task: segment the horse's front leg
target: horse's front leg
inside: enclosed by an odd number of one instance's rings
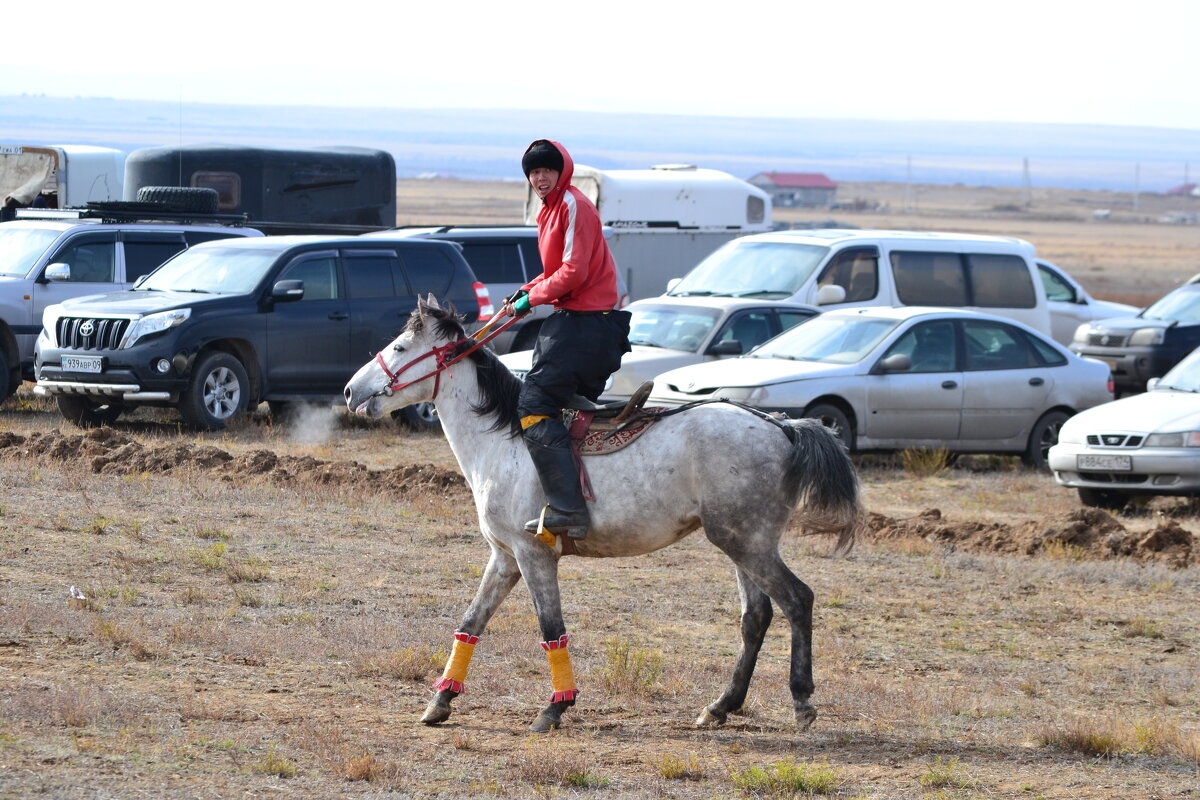
[[[531,593],[543,639],[540,646],[545,650],[551,671],[552,693],[549,704],[541,712],[529,728],[532,732],[543,733],[560,727],[562,714],[574,704],[578,693],[568,650],[568,638],[562,615],[557,570],[558,562],[555,553],[534,539],[518,555],[522,574]]]
[[[421,722],[432,725],[445,721],[451,714],[450,702],[462,692],[469,664],[475,644],[498,607],[511,591],[521,576],[517,563],[513,556],[494,547],[476,595],[454,635],[455,640],[452,652],[442,676],[434,685],[436,693],[423,714]]]

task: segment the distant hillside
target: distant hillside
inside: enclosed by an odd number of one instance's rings
[[[128,151],[146,146],[211,142],[280,146],[355,145],[389,150],[395,157],[401,178],[431,173],[470,179],[520,179],[518,157],[531,139],[546,136],[565,142],[579,162],[603,168],[636,168],[658,163],[693,163],[747,177],[762,171],[822,171],[837,181],[879,181],[1006,186],[1023,184],[1023,159],[1028,159],[1032,186],[1160,192],[1183,182],[1189,160],[1200,166],[1200,131],[1136,127],[961,122],[781,119],[516,111],[426,110],[300,107],[256,107],[108,99],[0,96],[0,142],[96,144]]]

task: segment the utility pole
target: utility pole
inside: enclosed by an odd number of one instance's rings
[[[1022,208],[1029,208],[1031,205],[1031,186],[1029,164],[1028,157],[1023,159]]]
[[[1134,188],[1133,195],[1132,210],[1136,212],[1139,210],[1140,169],[1140,163],[1135,164]]]

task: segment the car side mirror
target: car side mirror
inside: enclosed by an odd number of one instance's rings
[[[834,284],[822,286],[818,289],[816,301],[818,305],[834,304],[844,302],[846,297],[846,290],[841,286]]]
[[[673,278],[668,281],[666,288],[666,293],[671,293],[677,285],[681,282],[682,278]]]
[[[744,351],[742,341],[735,339],[727,339],[716,343],[708,348],[705,355],[724,356],[734,356],[743,354]]]
[[[145,282],[149,275],[149,273],[145,273],[137,278],[132,285],[132,288],[137,288],[141,286]]]
[[[896,353],[881,360],[878,365],[878,371],[883,372],[898,372],[911,370],[912,364],[911,358],[908,355],[901,353]]]
[[[71,275],[70,268],[68,264],[60,262],[49,264],[45,269],[44,276],[47,281],[56,282],[63,282],[70,281]]]
[[[271,298],[277,302],[288,302],[301,300],[304,296],[304,285],[302,280],[289,279],[277,281],[272,288]]]
[[[1146,391],[1154,391],[1159,384],[1161,380],[1159,377],[1153,377],[1147,380],[1146,387]]]

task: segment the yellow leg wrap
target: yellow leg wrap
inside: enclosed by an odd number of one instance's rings
[[[552,688],[553,692],[549,702],[558,702],[576,699],[578,692],[575,681],[567,644],[568,637],[565,633],[558,641],[540,643],[546,651],[551,671]]]
[[[526,430],[536,424],[551,417],[548,415],[529,415],[521,419],[520,423],[522,430]]]
[[[458,631],[454,633],[455,640],[450,657],[446,665],[442,678],[437,681],[434,686],[435,691],[449,689],[458,693],[463,693],[469,666],[478,637]]]

